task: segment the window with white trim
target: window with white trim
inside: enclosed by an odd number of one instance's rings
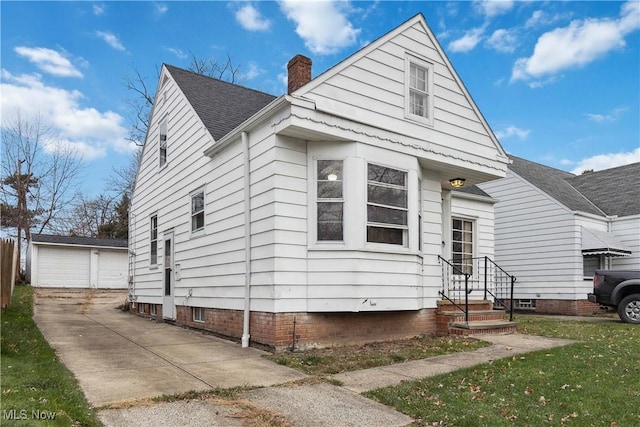
[[[405,94],[406,98],[406,111],[407,117],[432,124],[433,117],[432,87],[433,89],[432,78],[432,65],[415,57],[407,56],[406,63],[406,90]]]
[[[464,219],[454,218],[452,221],[452,263],[456,268],[455,272],[462,274],[473,274],[473,231],[474,225],[473,221]]]
[[[192,312],[193,310],[193,321],[196,322],[200,322],[204,323],[204,311],[202,307],[193,307]]]
[[[191,195],[191,231],[194,232],[200,231],[204,229],[205,221],[205,213],[204,190],[199,190]]]
[[[380,243],[407,246],[408,218],[407,172],[370,163],[367,166],[367,242],[374,243]]]
[[[159,165],[161,169],[167,162],[167,120],[165,119],[159,124]]]
[[[317,210],[317,241],[343,241],[343,220],[344,210],[343,187],[343,160],[317,160],[316,194]]]
[[[150,220],[150,263],[152,266],[157,264],[158,248],[158,222],[157,215],[153,215]]]

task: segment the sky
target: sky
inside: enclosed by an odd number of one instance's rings
[[[236,83],[278,96],[286,91],[286,62],[298,53],[312,58],[314,77],[421,12],[468,90],[505,150],[510,154],[578,174],[587,169],[599,170],[640,161],[640,1],[479,1],[431,2],[299,1],[282,1],[226,2],[156,1],[0,2],[1,30],[0,125],[5,126],[19,113],[24,118],[40,114],[52,126],[58,140],[81,153],[84,170],[79,190],[90,197],[109,190],[106,185],[109,174],[128,163],[136,147],[127,140],[132,115],[129,104],[138,97],[126,88],[125,81],[139,72],[153,93],[162,62],[188,69],[192,57],[225,61],[228,55],[239,69]]]

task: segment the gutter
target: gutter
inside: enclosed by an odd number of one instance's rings
[[[243,332],[241,340],[242,349],[249,347],[249,342],[250,336],[249,331],[250,321],[251,285],[251,215],[250,211],[251,207],[250,192],[250,157],[249,134],[243,131],[241,137],[243,147],[244,171],[244,212],[245,234],[245,290],[244,303],[243,326]]]

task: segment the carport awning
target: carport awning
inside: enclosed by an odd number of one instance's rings
[[[618,240],[618,238],[610,233],[604,232],[582,227],[582,252],[583,256],[596,255],[623,256],[630,256],[632,253],[631,249]]]

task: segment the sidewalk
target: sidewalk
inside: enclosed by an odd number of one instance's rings
[[[94,407],[114,407],[100,410],[97,414],[106,427],[144,426],[242,426],[262,415],[274,416],[294,426],[408,426],[413,420],[391,408],[363,397],[360,393],[410,380],[427,377],[523,353],[566,345],[573,341],[522,335],[490,335],[478,337],[494,344],[472,352],[458,353],[359,371],[333,375],[343,386],[315,382],[302,373],[269,361],[260,356],[265,352],[252,348],[241,349],[238,344],[203,333],[145,319],[116,309],[126,295],[117,292],[53,290],[36,289],[34,318],[43,334],[63,362],[75,375],[86,397]],[[241,394],[239,400],[212,399],[155,403],[149,398],[195,390],[202,391],[237,386],[256,387]]]
[[[445,373],[507,357],[571,344],[575,341],[517,334],[507,335],[488,335],[477,337],[494,345],[470,352],[458,353],[392,365],[332,375],[332,378],[341,382],[343,386],[335,386],[325,383],[309,385],[284,384],[252,390],[241,394],[243,400],[260,409],[283,416],[296,427],[371,426],[407,426],[414,422],[411,418],[383,405],[365,398],[359,394],[366,391]],[[100,416],[106,427],[119,427],[135,421],[146,420],[141,426],[167,425],[196,426],[205,418],[210,425],[242,426],[241,418],[223,406],[197,401],[158,404],[152,407],[101,411]],[[216,419],[220,420],[220,414],[226,415],[221,424],[213,423]],[[175,418],[176,424],[170,423]],[[195,420],[191,425],[189,419]]]

